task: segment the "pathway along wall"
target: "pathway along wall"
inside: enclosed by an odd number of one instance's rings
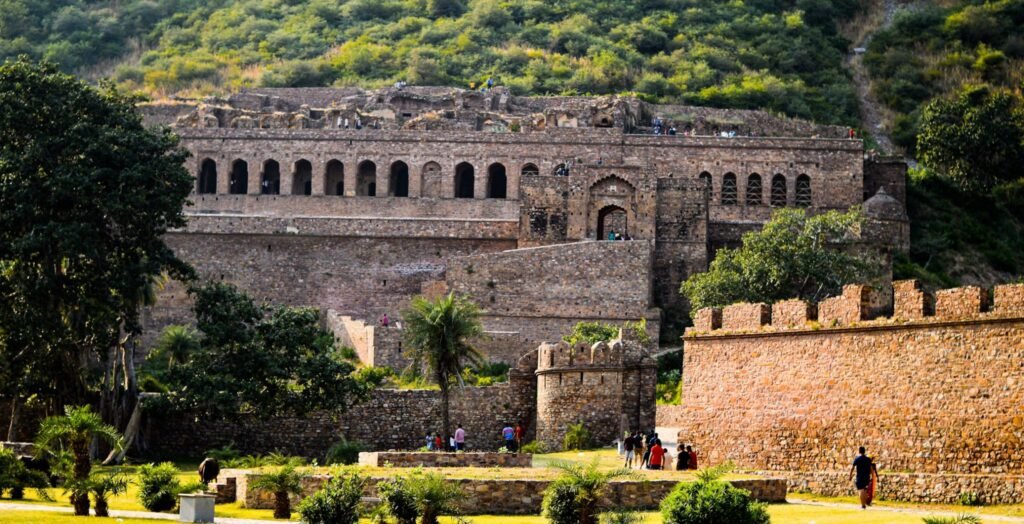
[[[937,316],[929,316],[932,301],[911,281],[895,283],[895,318],[866,320],[866,287],[849,285],[842,296],[821,302],[816,321],[813,309],[798,301],[779,302],[770,311],[766,305],[734,305],[721,312],[702,310],[685,338],[682,406],[658,409],[658,425],[680,427],[679,442],[693,443],[709,464],[731,460],[744,469],[787,472],[796,487],[836,495],[838,482],[826,479],[846,472],[858,446],[866,446],[881,470],[921,474],[911,482],[883,479],[883,486],[909,486],[882,494],[910,500],[954,502],[961,491],[973,490],[990,502],[1023,502],[1020,473],[1024,467],[1024,415],[1019,411],[1024,399],[1024,285],[997,286],[990,312],[987,292],[976,287],[939,291],[934,306]]]

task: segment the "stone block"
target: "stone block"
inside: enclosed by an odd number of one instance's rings
[[[829,298],[820,302],[818,308],[818,318],[820,323],[827,326],[836,325],[850,325],[865,320],[870,301],[870,287],[863,285],[845,285],[842,296]]]
[[[777,328],[798,327],[804,326],[808,321],[816,319],[817,311],[815,306],[798,299],[793,299],[775,303],[772,306],[771,318],[773,327]]]
[[[894,304],[894,318],[911,320],[924,318],[930,311],[931,307],[929,296],[921,290],[918,280],[905,280],[893,282]]]
[[[977,286],[967,286],[963,287],[941,290],[936,293],[936,317],[947,319],[976,318],[984,309],[987,303],[987,291]]]
[[[1024,314],[1024,284],[1009,284],[996,286],[994,290],[994,312],[998,314]]]
[[[723,309],[722,318],[722,329],[738,331],[754,330],[758,330],[770,322],[771,314],[771,309],[766,303],[741,303],[727,306]]]
[[[694,328],[696,331],[707,332],[713,331],[722,327],[722,309],[710,307],[700,309],[696,314],[694,320]]]
[[[179,521],[190,523],[214,523],[214,518],[216,496],[211,494],[179,494]]]

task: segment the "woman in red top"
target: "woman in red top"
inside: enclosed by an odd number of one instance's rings
[[[697,462],[697,454],[693,451],[692,446],[687,445],[686,449],[689,456],[688,469],[694,470],[698,469]]]

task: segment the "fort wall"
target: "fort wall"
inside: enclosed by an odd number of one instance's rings
[[[716,324],[717,311],[698,311],[696,324],[684,338],[683,392],[681,406],[659,407],[658,425],[681,427],[680,442],[692,442],[712,464],[730,460],[747,469],[788,472],[808,489],[833,484],[807,481],[811,473],[846,472],[858,446],[865,445],[882,470],[936,475],[927,487],[917,486],[933,500],[955,501],[963,475],[1013,475],[1024,469],[1024,454],[1018,444],[1024,435],[1024,423],[1018,413],[1024,394],[1020,386],[1024,361],[1024,285],[997,286],[995,290],[998,306],[985,311],[984,289],[963,288],[938,292],[935,316],[925,316],[927,300],[914,282],[895,283],[895,317],[870,319],[864,306],[865,286],[847,286],[842,296],[823,301],[815,318],[813,309],[795,300],[777,304],[770,324],[764,325],[764,308],[758,308],[749,321]]]

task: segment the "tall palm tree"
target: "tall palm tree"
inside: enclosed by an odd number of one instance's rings
[[[153,350],[147,358],[151,360],[162,360],[166,359],[167,367],[172,368],[185,362],[193,352],[199,349],[199,339],[197,331],[187,326],[177,325],[171,325],[166,327],[156,341]]]
[[[451,434],[449,410],[449,391],[453,383],[463,386],[461,371],[467,365],[480,365],[484,360],[483,355],[471,345],[470,340],[483,334],[479,309],[474,303],[463,297],[457,297],[451,293],[433,301],[417,296],[403,313],[405,335],[409,349],[407,354],[413,361],[414,369],[424,369],[440,387],[442,419],[442,431],[446,434]]]
[[[65,406],[65,414],[61,416],[52,416],[44,419],[36,438],[35,446],[39,455],[48,454],[55,458],[57,470],[67,479],[70,493],[70,500],[77,515],[88,516],[90,504],[88,494],[89,479],[92,465],[89,450],[92,439],[99,438],[119,448],[121,439],[116,429],[104,423],[99,415],[91,410],[90,405],[82,406]]]

